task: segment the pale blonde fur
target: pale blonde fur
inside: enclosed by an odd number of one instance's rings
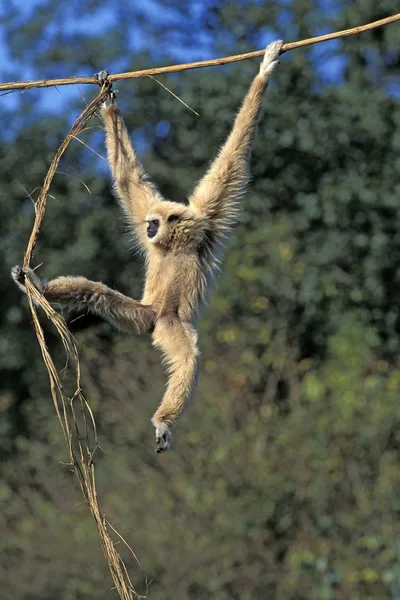
[[[280,40],[268,46],[258,75],[254,79],[239,111],[230,135],[206,174],[194,190],[187,205],[171,202],[164,199],[147,177],[132,145],[124,121],[112,95],[101,111],[105,126],[108,157],[118,198],[146,259],[146,280],[143,296],[140,302],[125,296],[98,282],[93,282],[81,277],[59,277],[46,283],[30,272],[36,284],[51,302],[71,308],[91,310],[125,329],[132,329],[139,333],[152,332],[153,343],[164,355],[169,375],[166,393],[152,420],[156,430],[157,451],[162,452],[170,447],[171,431],[193,391],[197,375],[198,361],[197,334],[195,328],[199,311],[206,298],[207,291],[218,269],[219,257],[223,244],[236,219],[238,201],[244,192],[248,179],[249,162],[263,96],[271,73],[276,65],[282,45]],[[19,286],[24,290],[24,271],[17,266],[13,271],[13,276]],[[154,237],[149,237],[147,228],[152,221],[155,232]]]

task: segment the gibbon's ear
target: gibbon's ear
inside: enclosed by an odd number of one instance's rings
[[[177,221],[179,220],[179,216],[177,215],[171,215],[167,218],[167,222],[170,223],[172,223]]]

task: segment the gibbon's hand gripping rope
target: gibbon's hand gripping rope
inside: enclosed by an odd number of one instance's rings
[[[133,551],[124,539],[112,526],[101,511],[97,495],[95,476],[94,455],[98,447],[95,423],[91,410],[82,392],[80,380],[80,369],[77,345],[62,316],[54,310],[44,297],[26,276],[25,282],[29,304],[37,337],[48,373],[53,402],[68,449],[70,464],[78,478],[84,496],[87,502],[99,534],[103,551],[117,592],[121,600],[133,600],[137,598],[147,598],[147,580],[146,584],[146,594],[141,596],[136,592],[124,563],[115,548],[115,543],[110,535],[110,529],[127,547],[140,567],[139,561]],[[62,156],[71,140],[77,137],[85,125],[108,95],[113,82],[118,80],[225,64],[263,55],[264,50],[211,60],[125,73],[109,75],[103,84],[100,92],[87,106],[76,120],[68,134],[57,151],[46,176],[40,193],[35,205],[35,220],[24,258],[24,267],[29,267],[45,212],[48,192]],[[59,374],[46,345],[44,334],[37,315],[35,304],[39,305],[56,328],[68,357],[72,360],[75,370],[76,389],[72,396],[66,396]],[[281,53],[304,46],[359,33],[400,20],[400,13],[366,25],[284,45]],[[76,78],[4,83],[0,85],[0,91],[56,86],[73,84],[98,83],[97,76]]]

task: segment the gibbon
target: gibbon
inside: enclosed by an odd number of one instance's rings
[[[49,281],[42,280],[30,269],[13,267],[12,276],[21,290],[25,291],[24,280],[27,275],[40,292],[52,303],[69,309],[88,310],[105,318],[123,329],[152,334],[153,345],[161,350],[165,358],[169,375],[166,391],[160,405],[152,418],[156,437],[156,453],[165,452],[171,445],[172,430],[194,389],[198,368],[198,352],[196,325],[200,308],[205,302],[208,290],[218,270],[219,259],[224,243],[236,220],[238,204],[248,182],[249,161],[262,101],[270,77],[277,64],[283,41],[277,40],[267,47],[258,73],[254,79],[237,115],[231,132],[216,158],[191,195],[187,205],[165,200],[150,181],[139,161],[112,91],[101,110],[105,126],[107,151],[117,196],[122,208],[145,255],[146,275],[143,297],[140,302],[111,289],[102,283],[94,282],[79,276],[61,276]],[[108,72],[100,72],[98,78],[100,83],[104,82]]]

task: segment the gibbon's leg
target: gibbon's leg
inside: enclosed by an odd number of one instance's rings
[[[121,206],[128,217],[135,227],[140,241],[145,246],[148,242],[146,234],[146,227],[145,218],[155,204],[164,200],[156,188],[150,181],[139,160],[132,144],[124,121],[116,102],[115,94],[110,91],[110,96],[102,107],[101,112],[105,125],[108,159]],[[98,76],[99,82],[103,81],[105,77],[104,72],[100,72]]]
[[[82,277],[59,277],[48,282],[42,280],[30,269],[23,269],[17,266],[12,269],[12,277],[22,291],[26,292],[24,282],[26,273],[39,291],[43,293],[49,302],[60,305],[69,309],[86,309],[105,318],[121,328],[135,331],[139,333],[151,332],[154,328],[155,314],[152,308],[111,289],[99,282],[94,282]]]
[[[169,374],[167,388],[161,403],[153,417],[152,422],[156,429],[156,453],[166,452],[171,445],[171,429],[182,412],[193,391],[196,382],[198,367],[197,333],[191,324],[187,322],[181,322],[177,317],[162,317],[156,324],[153,335],[153,344],[164,352]]]
[[[262,101],[270,76],[278,63],[278,59],[283,43],[280,39],[272,43],[267,47],[259,72],[253,81],[236,118],[230,135],[206,174],[195,189],[190,199],[190,204],[196,212],[201,213],[209,217],[211,226],[215,228],[218,235],[218,228],[223,229],[230,226],[235,218],[237,201],[243,193],[248,180],[248,167]]]

